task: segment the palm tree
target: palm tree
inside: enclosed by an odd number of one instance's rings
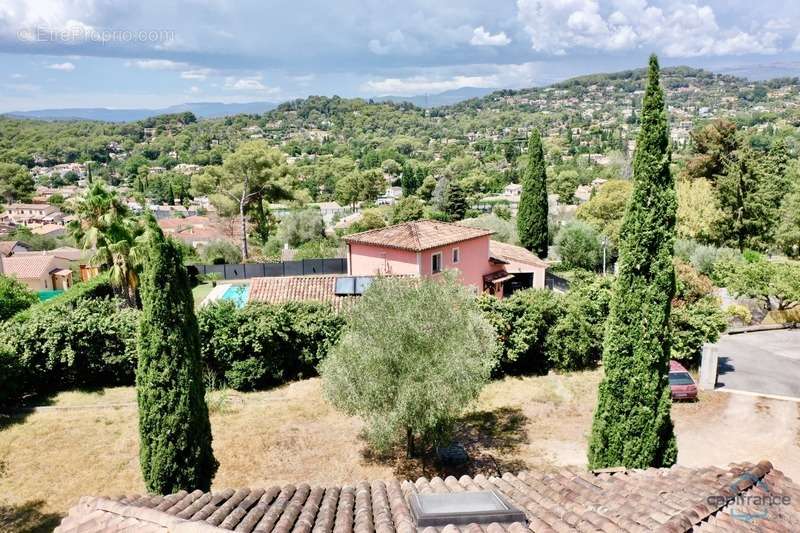
[[[84,249],[95,249],[96,252],[92,260],[92,264],[109,270],[110,281],[115,290],[132,307],[138,307],[138,268],[141,264],[141,247],[137,239],[144,231],[138,219],[133,216],[127,206],[119,200],[115,192],[106,190],[101,183],[95,182],[75,209],[79,219],[70,223],[70,232],[77,242],[82,243]]]

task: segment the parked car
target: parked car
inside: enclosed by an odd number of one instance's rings
[[[697,400],[697,386],[694,380],[687,370],[679,362],[670,360],[669,382],[671,391],[671,396],[673,400]]]

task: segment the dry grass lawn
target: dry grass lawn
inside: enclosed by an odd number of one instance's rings
[[[210,399],[215,454],[221,464],[213,488],[268,485],[304,481],[321,484],[350,482],[361,479],[484,472],[488,473],[529,468],[542,469],[585,464],[585,451],[600,371],[508,379],[489,384],[477,405],[462,419],[457,438],[466,446],[472,462],[458,471],[442,471],[430,460],[405,461],[401,449],[388,457],[375,457],[367,451],[360,437],[361,421],[338,414],[322,397],[318,378],[299,382],[270,391],[245,394],[217,394]],[[58,394],[49,407],[6,422],[0,431],[0,529],[25,530],[19,523],[41,524],[44,531],[82,495],[114,495],[144,491],[138,465],[137,422],[133,388],[114,388],[94,393],[73,392]],[[791,475],[800,476],[799,455],[797,404],[772,400],[743,399],[712,392],[694,404],[677,404],[673,408],[681,453],[679,461],[685,464],[726,464],[730,461],[770,458]],[[748,423],[777,428],[770,433],[750,432],[739,422],[744,416]]]

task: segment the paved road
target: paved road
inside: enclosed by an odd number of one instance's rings
[[[717,344],[719,356],[719,372],[716,387],[766,394],[800,398],[800,330],[777,330],[723,336]]]

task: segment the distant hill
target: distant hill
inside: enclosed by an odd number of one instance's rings
[[[199,118],[214,118],[240,114],[260,114],[276,108],[278,103],[267,102],[231,103],[209,102],[196,102],[176,105],[158,109],[145,109],[76,108],[48,109],[5,113],[9,116],[23,118],[55,121],[78,120],[84,120],[114,122],[128,122],[140,120],[160,115],[178,113],[189,111]]]
[[[482,97],[497,90],[490,88],[466,87],[430,95],[400,96],[393,96],[389,95],[370,98],[376,102],[411,103],[418,107],[428,108],[451,105],[469,99]]]

